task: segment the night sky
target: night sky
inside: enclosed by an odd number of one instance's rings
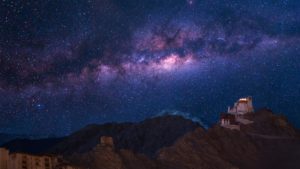
[[[209,126],[216,122],[220,112],[225,111],[240,97],[253,96],[255,108],[267,107],[278,113],[284,113],[295,126],[300,128],[300,0],[122,0],[0,0],[0,132],[32,135],[55,136],[66,135],[88,124],[109,122],[138,121],[168,112],[183,114],[191,118],[201,120],[203,124]]]

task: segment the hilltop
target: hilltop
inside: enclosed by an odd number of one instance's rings
[[[251,169],[255,168],[268,169],[286,168],[293,169],[299,168],[300,164],[298,158],[300,154],[300,134],[298,130],[292,126],[284,116],[274,114],[271,110],[263,109],[245,116],[254,123],[246,125],[240,124],[240,130],[234,130],[223,127],[218,123],[206,130],[197,123],[179,116],[165,116],[148,119],[138,123],[112,123],[101,125],[90,125],[74,133],[67,137],[52,141],[53,144],[46,149],[41,149],[40,153],[49,153],[59,155],[63,155],[65,159],[69,161],[73,164],[84,168],[101,169],[113,169],[117,168],[124,169],[195,169],[199,168],[210,169]],[[112,147],[107,147],[99,146],[101,136],[108,136],[112,137],[114,142]],[[3,145],[10,148],[16,141],[23,142],[25,140],[16,140]]]

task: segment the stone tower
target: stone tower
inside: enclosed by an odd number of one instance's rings
[[[104,147],[112,147],[113,148],[114,147],[113,138],[108,136],[102,136],[100,139],[100,145]]]

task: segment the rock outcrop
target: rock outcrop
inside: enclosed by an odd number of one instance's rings
[[[102,125],[90,125],[80,130],[69,136],[61,142],[52,148],[52,153],[69,155],[75,153],[84,153],[89,151],[93,149],[97,144],[101,136],[109,136],[113,137],[115,145],[117,149],[128,149],[133,151],[133,152],[145,154],[148,156],[153,157],[160,148],[172,145],[178,138],[200,126],[196,123],[190,120],[184,118],[180,116],[172,116],[169,115],[165,116],[157,117],[148,119],[138,123],[110,123]]]

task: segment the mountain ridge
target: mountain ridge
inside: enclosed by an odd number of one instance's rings
[[[221,168],[228,169],[277,169],[281,168],[298,169],[300,165],[298,158],[300,154],[300,135],[299,130],[292,126],[284,116],[275,114],[269,109],[261,109],[252,114],[248,114],[244,117],[254,122],[246,125],[241,124],[240,130],[233,130],[223,127],[218,123],[206,130],[199,124],[179,116],[166,116],[147,119],[138,123],[110,123],[102,125],[89,125],[65,138],[45,151],[48,153],[59,155],[63,155],[66,160],[73,164],[83,168],[100,169],[194,169],[202,168],[207,169],[217,169]],[[113,147],[99,146],[100,136],[111,136],[115,142]]]
[[[113,137],[116,143],[116,147],[119,149],[130,149],[138,153],[143,153],[149,156],[154,156],[156,151],[162,147],[171,145],[176,139],[182,136],[189,131],[191,131],[197,127],[201,126],[197,123],[192,121],[181,116],[173,115],[166,115],[162,116],[159,116],[136,123],[128,123],[130,122],[120,123],[90,124],[66,137],[60,138],[53,138],[36,140],[20,139],[13,140],[3,145],[3,146],[16,152],[35,153],[45,153],[69,155],[75,153],[83,153],[92,150],[99,142],[101,136],[109,136]],[[33,145],[40,142],[47,142],[48,148],[38,147],[40,146],[34,147]],[[143,140],[151,140],[150,137],[156,137],[165,140],[154,140],[146,142]],[[24,149],[22,146],[29,147]],[[30,148],[35,150],[31,152]],[[176,132],[172,132],[172,130],[176,130]]]

